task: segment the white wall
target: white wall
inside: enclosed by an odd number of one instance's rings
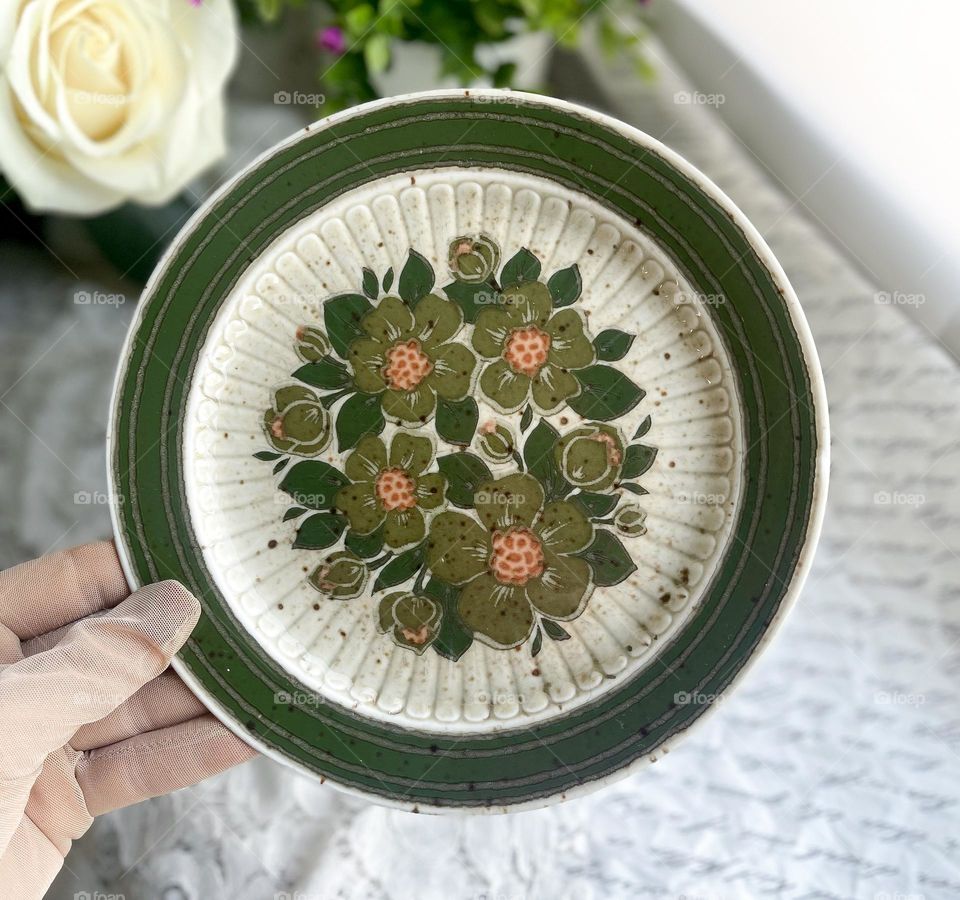
[[[883,290],[900,293],[903,305],[958,356],[960,350],[960,83],[957,43],[960,32],[960,4],[950,0],[918,0],[912,4],[883,0],[659,0],[651,7],[657,30],[666,45],[702,91],[725,95],[719,110],[743,141]]]

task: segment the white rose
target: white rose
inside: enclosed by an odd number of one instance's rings
[[[0,0],[0,170],[30,208],[92,215],[131,199],[152,205],[165,203],[225,151],[223,88],[237,57],[236,19],[230,0]]]

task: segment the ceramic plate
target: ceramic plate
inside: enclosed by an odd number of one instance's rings
[[[415,95],[360,107],[312,126],[262,158],[209,202],[175,240],[145,292],[118,374],[110,446],[117,540],[132,584],[177,578],[203,600],[204,616],[176,663],[178,671],[223,721],[262,751],[352,791],[406,808],[495,810],[535,805],[577,793],[660,755],[714,703],[762,647],[798,592],[816,541],[826,491],[826,409],[816,356],[797,301],[768,248],[731,202],[693,168],[641,132],[587,110],[540,96],[464,91]]]

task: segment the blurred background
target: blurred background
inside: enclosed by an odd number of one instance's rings
[[[604,110],[660,139],[705,172],[746,212],[780,259],[810,321],[825,373],[833,432],[831,493],[823,539],[803,597],[780,637],[741,688],[706,724],[659,764],[591,796],[546,810],[494,818],[436,819],[377,808],[261,759],[198,787],[102,818],[75,847],[50,896],[152,898],[472,898],[488,900],[643,897],[932,898],[960,896],[960,516],[960,231],[953,224],[960,188],[955,49],[960,9],[943,3],[838,2],[663,0],[368,0],[87,0],[23,0],[0,16],[0,566],[110,534],[103,446],[113,372],[144,281],[172,236],[215,186],[305,124],[369,99],[442,86],[481,85],[540,91]]]

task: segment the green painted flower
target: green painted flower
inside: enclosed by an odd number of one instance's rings
[[[568,399],[580,394],[581,386],[572,371],[591,365],[595,360],[595,349],[585,333],[583,321],[576,310],[566,308],[554,313],[549,289],[541,282],[527,282],[504,290],[500,305],[482,310],[478,315],[472,340],[474,348],[483,356],[494,361],[487,364],[480,377],[480,388],[493,405],[505,413],[515,412],[527,403],[529,397],[543,413],[551,413],[563,406]]]
[[[331,345],[326,335],[318,328],[307,326],[299,326],[296,332],[296,353],[306,362],[318,362],[330,353]]]
[[[329,445],[331,439],[330,416],[313,391],[301,385],[289,385],[277,390],[274,395],[274,405],[264,413],[263,428],[267,441],[278,452],[310,457],[318,455]]]
[[[331,555],[307,577],[308,582],[319,592],[333,599],[340,600],[354,599],[362,594],[370,574],[365,563],[350,551],[341,551]]]
[[[597,492],[609,489],[619,479],[625,455],[624,441],[615,427],[600,423],[589,423],[566,434],[557,442],[554,452],[557,465],[564,476],[572,485],[586,491]]]
[[[382,632],[392,634],[393,639],[398,645],[414,651],[419,656],[437,638],[442,616],[441,606],[431,598],[423,597],[407,592],[399,592],[386,595],[379,604],[379,625]]]
[[[469,283],[479,283],[487,281],[495,272],[499,264],[500,252],[495,242],[485,234],[475,238],[464,236],[456,238],[449,246],[448,257],[451,272],[457,280]]]
[[[349,348],[349,360],[352,366],[357,387],[361,392],[381,395],[383,414],[409,424],[423,424],[434,414],[438,398],[454,401],[461,400],[470,393],[477,361],[470,349],[459,343],[445,343],[457,334],[463,323],[462,312],[456,304],[432,294],[427,294],[419,300],[413,310],[397,297],[385,297],[378,307],[361,318],[360,327],[368,336],[353,341]]]
[[[384,525],[384,544],[394,549],[417,543],[423,539],[426,530],[424,511],[434,510],[444,503],[447,484],[446,478],[438,473],[424,473],[433,460],[433,445],[430,439],[400,431],[393,438],[389,452],[381,438],[369,435],[363,438],[346,460],[344,471],[352,483],[341,488],[336,495],[335,504],[348,518],[351,529],[359,535],[369,534]]]
[[[591,544],[594,528],[577,505],[562,500],[544,504],[544,492],[536,479],[527,474],[515,474],[480,485],[475,498],[475,507],[479,520],[459,512],[445,511],[432,520],[425,558],[433,576],[452,585],[463,585],[457,606],[464,623],[477,637],[494,648],[507,649],[524,643],[532,632],[537,614],[556,620],[571,620],[581,613],[593,589],[590,565],[574,554]]]

